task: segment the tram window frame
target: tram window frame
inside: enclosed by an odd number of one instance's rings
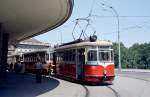
[[[111,52],[107,51],[99,51],[99,53],[98,51],[99,61],[109,61],[110,59],[110,54],[109,53]]]
[[[98,58],[97,58],[97,50],[88,50],[88,53],[87,53],[87,59],[88,61],[97,61]],[[91,52],[95,52],[95,54],[94,55],[93,54],[91,54]],[[92,57],[91,55],[93,55]],[[93,56],[95,56],[95,58]],[[90,55],[89,54],[90,54]]]
[[[28,63],[29,59],[27,56],[27,61]]]
[[[115,51],[111,50],[111,61],[114,61],[114,52]]]
[[[75,49],[72,49],[72,54],[71,61],[73,61],[74,63],[76,54],[75,52]]]
[[[113,61],[113,55],[112,57],[113,53],[112,55],[113,51],[111,50],[99,50],[98,53],[99,59],[97,60],[101,61],[105,61],[103,62],[107,61],[108,62],[109,61]],[[105,56],[107,52],[107,58],[103,55],[102,57],[102,53],[105,53]],[[100,60],[100,58],[101,58],[101,59]],[[105,60],[105,58],[106,58],[106,59]]]
[[[50,53],[50,60],[53,60],[53,53]]]
[[[76,54],[75,49],[68,49],[66,50],[57,52],[57,62],[61,62],[59,61],[70,64],[73,62],[75,62],[75,58]],[[61,58],[62,59],[59,58],[60,56]]]
[[[76,54],[75,53],[75,49],[70,49],[69,52],[70,52],[69,55],[70,58],[69,58],[68,62],[75,62],[75,58]]]
[[[59,62],[63,61],[63,52],[59,52],[56,54],[56,58],[57,62]]]
[[[24,55],[24,62],[26,62],[26,59]]]
[[[61,52],[59,57],[59,61],[63,62],[61,61],[63,61],[63,54],[64,56],[63,52]]]
[[[32,57],[32,55],[30,61],[33,62]]]
[[[46,53],[46,60],[49,60],[49,54]]]
[[[68,54],[66,50],[64,53],[65,60],[63,61],[68,61]]]

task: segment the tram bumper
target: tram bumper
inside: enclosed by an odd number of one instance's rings
[[[85,80],[87,81],[94,82],[102,82],[109,81],[113,81],[115,76],[112,76],[105,75],[101,76],[86,76]]]

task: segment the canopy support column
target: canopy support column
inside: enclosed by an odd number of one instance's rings
[[[8,45],[8,33],[5,33],[4,29],[2,24],[0,24],[0,82],[2,82],[6,80],[6,75],[7,61]]]

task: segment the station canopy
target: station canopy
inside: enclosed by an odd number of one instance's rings
[[[2,25],[5,32],[9,33],[9,43],[15,43],[28,38],[44,33],[53,29],[59,26],[65,22],[70,16],[72,11],[73,5],[73,0],[1,0],[0,3],[0,22]]]

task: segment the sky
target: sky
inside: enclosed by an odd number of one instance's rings
[[[78,21],[78,25],[76,27],[75,26],[77,17],[78,18],[87,18],[90,20],[89,24],[85,32],[87,36],[93,35],[94,31],[96,31],[95,35],[97,35],[99,40],[109,40],[113,42],[117,42],[118,40],[118,22],[115,11],[118,13],[119,17],[119,23],[120,41],[123,42],[126,47],[129,47],[136,43],[149,43],[150,41],[150,4],[150,0],[74,0],[74,6],[73,11],[71,16],[64,24],[57,28],[44,34],[34,37],[37,39],[43,42],[49,43],[52,45],[64,43],[74,40],[72,36],[72,31],[75,38],[75,39],[79,38],[80,35],[82,30],[84,30],[88,22],[84,20],[82,20]],[[113,7],[114,10],[109,6]],[[88,17],[89,15],[91,13],[90,17]],[[73,31],[74,26],[75,27],[75,29]],[[106,5],[102,5],[102,3],[104,4]]]

